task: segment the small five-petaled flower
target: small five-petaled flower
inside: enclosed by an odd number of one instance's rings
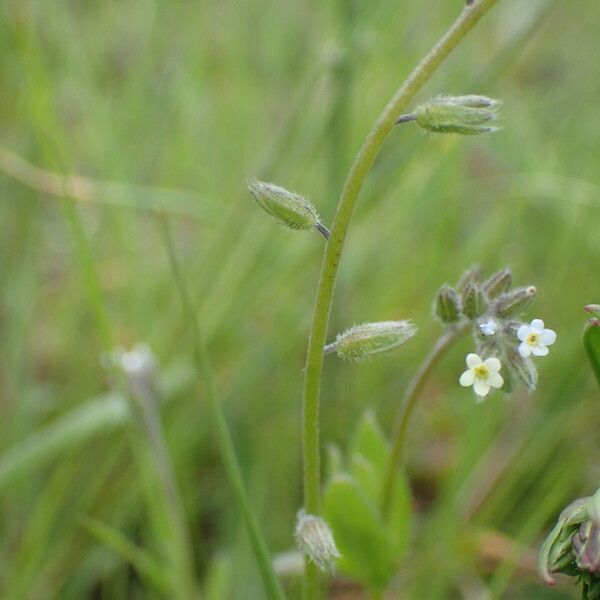
[[[486,336],[494,336],[498,328],[498,324],[490,318],[488,321],[479,325],[481,332]]]
[[[519,352],[522,357],[529,357],[533,354],[535,356],[546,356],[549,352],[548,346],[554,344],[556,337],[555,331],[545,328],[544,321],[540,319],[533,319],[529,325],[521,325],[517,331],[517,336],[521,342],[519,346]]]
[[[501,368],[501,363],[499,359],[495,357],[488,358],[484,360],[478,355],[474,353],[469,353],[466,358],[466,363],[468,368],[460,377],[459,382],[463,387],[473,386],[474,391],[481,399],[489,393],[491,388],[501,388],[504,382],[502,377],[499,372]]]

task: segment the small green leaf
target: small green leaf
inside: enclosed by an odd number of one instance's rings
[[[325,471],[328,478],[332,478],[341,473],[344,468],[344,459],[341,451],[337,445],[331,443],[327,445],[325,456]]]
[[[389,445],[373,411],[369,408],[364,413],[356,428],[350,447],[350,472],[362,491],[375,506],[379,507],[381,499],[382,486],[387,470],[390,451]],[[402,474],[397,477],[393,504],[389,520],[389,533],[393,542],[395,558],[399,561],[406,551],[410,529],[412,505],[411,496],[406,479]]]
[[[389,446],[372,410],[368,409],[364,413],[357,425],[349,449],[349,456],[351,457],[355,454],[359,454],[372,462],[377,469],[385,467],[389,453]]]
[[[397,478],[393,504],[390,512],[388,532],[393,549],[393,554],[395,559],[398,563],[406,552],[409,537],[411,520],[411,497],[405,477],[399,474]],[[377,469],[372,462],[359,454],[354,454],[351,461],[350,472],[360,489],[367,497],[373,506],[380,506],[383,469]]]
[[[600,384],[600,319],[594,318],[587,322],[584,332],[583,339],[585,348],[593,370]]]
[[[340,571],[364,584],[368,588],[379,591],[384,589],[396,570],[395,550],[389,527],[383,522],[375,506],[359,488],[355,480],[348,476],[338,476],[328,484],[324,498],[324,515],[332,529],[338,548],[342,555],[338,565]]]

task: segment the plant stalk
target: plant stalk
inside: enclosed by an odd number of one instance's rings
[[[402,458],[409,420],[417,404],[420,394],[433,370],[456,340],[468,329],[468,324],[447,328],[437,341],[418,369],[407,387],[401,404],[395,417],[392,437],[393,445],[383,485],[381,505],[382,514],[387,517],[390,511],[394,493],[399,464]]]
[[[320,484],[319,412],[320,386],[323,362],[323,355],[336,278],[347,232],[361,188],[384,142],[394,126],[395,121],[407,107],[410,101],[431,77],[444,60],[475,25],[495,4],[498,0],[481,0],[478,4],[465,8],[451,27],[414,70],[388,103],[365,140],[351,168],[338,203],[331,234],[325,248],[317,290],[306,360],[303,399],[304,508],[307,513],[319,515],[321,511]],[[315,565],[307,565],[305,579],[305,600],[313,600],[319,596],[319,575]]]
[[[270,600],[284,600],[285,596],[274,569],[267,546],[248,498],[232,438],[220,401],[217,397],[207,348],[179,266],[173,241],[165,214],[161,213],[161,218],[170,264],[184,310],[191,327],[193,339],[194,360],[199,379],[202,383],[213,417],[220,451],[230,485],[246,526],[251,546],[261,574],[266,596]]]

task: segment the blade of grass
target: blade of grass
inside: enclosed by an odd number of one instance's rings
[[[144,549],[135,544],[118,530],[94,518],[85,516],[80,519],[80,524],[87,532],[109,548],[134,567],[141,579],[145,581],[159,593],[165,593],[169,590],[168,579],[164,571],[164,566],[159,563],[157,559]]]
[[[220,450],[228,478],[248,531],[250,541],[263,581],[267,597],[272,600],[280,600],[284,598],[284,594],[273,567],[271,558],[248,498],[233,442],[220,402],[217,398],[208,353],[195,312],[192,306],[178,262],[174,244],[166,217],[163,212],[160,218],[171,269],[183,307],[192,330],[194,357],[199,379],[203,386],[213,415]]]

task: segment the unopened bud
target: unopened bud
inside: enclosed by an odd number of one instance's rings
[[[467,270],[462,274],[456,286],[456,288],[459,292],[463,292],[468,284],[472,282],[476,283],[481,282],[482,277],[482,273],[480,265],[474,264]]]
[[[585,311],[596,317],[600,317],[600,304],[589,304],[584,307]]]
[[[328,526],[323,519],[306,513],[302,509],[298,512],[295,533],[296,542],[300,550],[322,570],[331,573],[334,571],[336,562],[341,556],[336,546],[331,532]]]
[[[458,321],[461,315],[460,303],[460,299],[457,292],[453,288],[448,285],[444,285],[438,292],[435,307],[435,315],[444,323],[452,323]]]
[[[516,378],[524,385],[528,392],[534,391],[537,386],[538,374],[534,364],[530,358],[521,356],[517,350],[511,347],[505,350],[506,358],[506,363],[509,369]]]
[[[467,96],[443,96],[432,99],[416,108],[414,115],[416,122],[423,129],[437,133],[454,133],[466,135],[474,135],[498,131],[498,127],[493,125],[497,118],[497,112],[502,102],[483,96],[469,95]]]
[[[465,287],[462,298],[462,309],[465,316],[470,319],[474,319],[485,313],[488,307],[486,300],[479,284],[470,281]]]
[[[590,498],[586,497],[574,501],[562,511],[556,524],[542,545],[539,557],[539,571],[545,582],[552,586],[555,582],[552,573],[561,572],[571,574],[573,560],[572,551],[573,535],[588,518],[588,504]]]
[[[127,351],[122,348],[117,348],[113,350],[110,356],[112,364],[115,366],[123,373],[132,392],[136,397],[145,398],[154,395],[157,384],[157,362],[150,348],[145,344],[138,344],[132,350]]]
[[[307,230],[319,227],[319,217],[316,208],[304,197],[273,184],[254,180],[248,183],[248,189],[258,205],[275,218],[281,224],[295,230]]]
[[[506,317],[518,314],[524,310],[531,302],[535,298],[536,292],[536,288],[533,286],[529,286],[516,289],[501,295],[497,299],[495,303],[494,310],[497,315],[501,317]]]
[[[343,359],[359,361],[376,354],[386,352],[399,347],[416,334],[417,328],[409,321],[390,321],[361,324],[353,327],[338,335],[336,341],[326,346],[323,352],[328,353],[335,352]]]
[[[600,569],[600,527],[593,521],[589,520],[582,523],[577,531],[572,535],[572,546],[577,566],[582,570],[592,573],[597,573]]]
[[[489,299],[493,299],[502,293],[506,292],[510,288],[512,281],[512,275],[510,269],[505,268],[492,275],[483,285],[484,291]]]

